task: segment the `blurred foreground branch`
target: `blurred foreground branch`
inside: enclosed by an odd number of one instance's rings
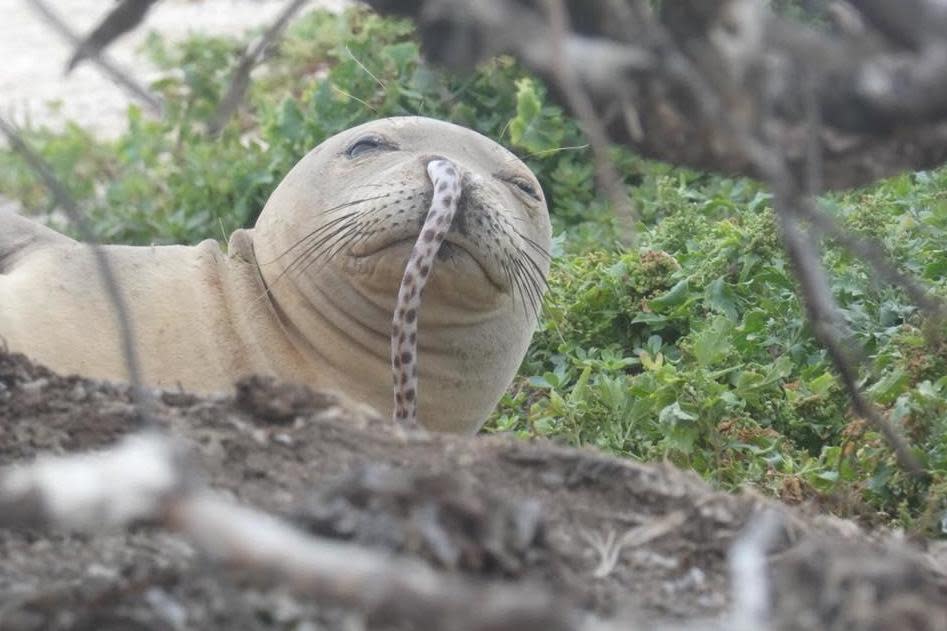
[[[619,619],[606,622],[595,618],[547,588],[506,582],[486,582],[437,571],[416,560],[310,535],[267,513],[229,501],[205,487],[182,446],[155,432],[128,436],[107,450],[66,456],[42,456],[32,463],[0,469],[0,528],[25,527],[41,530],[66,530],[99,533],[146,524],[182,535],[206,556],[229,568],[242,570],[264,583],[278,581],[329,606],[352,608],[370,620],[409,624],[411,628],[498,631],[596,631],[649,629],[765,631],[769,626],[767,574],[767,555],[773,539],[785,532],[783,520],[770,512],[750,524],[745,536],[734,544],[731,563],[735,610],[719,621],[676,622],[670,626]]]
[[[682,55],[714,89],[729,112],[755,130],[770,135],[794,174],[805,173],[809,143],[807,93],[814,95],[823,118],[817,138],[824,161],[820,189],[839,189],[863,185],[903,170],[928,168],[947,162],[947,77],[941,70],[947,57],[947,18],[938,1],[830,3],[829,24],[813,25],[773,14],[761,0],[681,0],[663,3],[660,14],[642,0],[565,0],[572,28],[562,43],[567,75],[574,74],[613,143],[625,144],[643,156],[713,172],[764,177],[738,141],[706,113],[679,65]],[[494,55],[508,52],[545,80],[571,109],[575,95],[568,95],[554,56],[556,26],[545,17],[552,0],[365,0],[378,11],[411,17],[417,22],[427,56],[436,63],[464,70]],[[878,28],[891,23],[889,13],[898,13],[897,27]]]
[[[594,146],[619,142],[645,156],[713,172],[756,177],[770,184],[784,242],[815,336],[826,349],[856,412],[884,436],[904,469],[922,478],[923,469],[898,431],[862,394],[858,385],[859,365],[829,286],[818,243],[826,235],[869,265],[879,277],[904,289],[911,299],[939,321],[944,317],[943,305],[932,295],[888,260],[881,245],[850,235],[819,207],[813,196],[825,190],[863,185],[900,170],[928,168],[947,162],[947,81],[942,71],[947,53],[947,13],[934,0],[912,0],[894,12],[885,2],[833,3],[835,27],[820,28],[775,15],[759,0],[683,0],[663,3],[658,13],[641,0],[553,0],[465,2],[458,0],[367,0],[376,9],[416,19],[428,58],[451,67],[469,68],[489,56],[508,52],[546,80],[559,98],[578,117]]]
[[[248,45],[241,55],[234,70],[226,93],[220,102],[207,128],[212,135],[218,135],[229,119],[239,107],[249,86],[250,73],[263,57],[267,50],[281,35],[291,19],[309,0],[289,0],[284,8],[273,22],[258,39]]]
[[[67,63],[66,68],[67,73],[71,72],[81,61],[101,55],[104,49],[120,36],[133,29],[141,23],[151,6],[156,0],[121,0],[106,16],[98,26],[84,39],[77,45],[73,55]]]
[[[67,67],[70,71],[80,59],[88,59],[98,67],[112,80],[132,97],[143,104],[154,114],[160,114],[163,106],[159,98],[152,93],[119,67],[105,55],[102,49],[109,40],[103,41],[96,40],[95,31],[89,40],[84,40],[50,7],[42,0],[29,0],[31,5],[50,25],[55,30],[77,50]],[[143,16],[143,12],[138,20],[128,25],[126,30],[132,28]]]
[[[132,391],[132,395],[141,423],[148,425],[156,424],[152,412],[152,396],[142,385],[140,359],[134,330],[124,293],[105,251],[97,242],[97,238],[88,220],[63,183],[55,175],[53,169],[27,142],[13,125],[0,116],[0,134],[7,138],[12,150],[21,155],[26,163],[36,174],[55,202],[58,209],[62,211],[93,254],[97,270],[113,308],[120,336],[120,346]]]
[[[418,562],[344,543],[313,537],[270,515],[224,499],[199,484],[179,445],[158,434],[131,435],[110,450],[64,457],[44,457],[31,464],[0,470],[0,527],[23,526],[77,530],[123,529],[134,523],[147,522],[184,535],[204,553],[226,565],[251,571],[263,580],[275,578],[330,605],[351,607],[375,619],[409,621],[421,628],[442,629],[551,631],[581,628],[576,613],[552,595],[529,587],[482,583],[438,572]]]

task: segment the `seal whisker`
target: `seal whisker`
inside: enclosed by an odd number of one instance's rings
[[[523,308],[524,316],[529,318],[529,312],[527,304],[529,302],[526,287],[518,269],[514,267],[509,267],[510,273],[515,282],[520,303]],[[508,262],[513,263],[514,261],[511,257]]]
[[[529,305],[535,319],[538,320],[539,316],[539,308],[541,305],[542,295],[539,289],[536,285],[529,271],[519,256],[512,259],[515,267],[523,277],[527,292]]]
[[[358,224],[340,237],[333,245],[333,249],[329,251],[325,257],[323,262],[326,263],[333,259],[355,240],[361,236]],[[315,263],[318,259],[318,257],[307,266],[306,269],[313,263]]]
[[[544,294],[549,288],[548,280],[542,270],[534,260],[525,252],[521,252],[521,257],[533,267],[533,272],[528,275],[537,297],[538,309],[541,313]]]
[[[317,236],[323,232],[332,228],[332,227],[345,220],[357,216],[357,212],[353,212],[333,219],[307,234],[291,245],[280,254],[271,260],[266,262],[259,262],[260,265],[269,265],[278,261],[307,241]]]
[[[529,263],[533,273],[531,275],[535,283],[544,291],[549,289],[548,281],[542,269],[536,261],[527,253],[522,251],[518,254]]]
[[[390,193],[383,194],[349,201],[323,211],[322,214],[326,214],[350,207],[354,205],[386,198],[390,196]]]
[[[535,322],[539,320],[542,303],[542,294],[532,277],[526,269],[521,260],[517,259],[517,264],[522,268],[529,295],[529,305]]]
[[[294,248],[302,244],[306,241],[317,237],[322,233],[336,226],[341,222],[351,219],[353,224],[364,225],[364,218],[369,215],[376,213],[384,209],[384,207],[376,207],[365,211],[359,210],[334,218],[319,228],[311,232],[305,237],[289,248],[281,257]],[[370,201],[378,198],[368,198],[364,201]],[[306,248],[311,248],[312,242]]]
[[[290,246],[281,254],[272,260],[267,262],[257,261],[262,265],[268,265],[274,263],[279,260],[308,239],[314,235],[327,228],[329,224],[325,224],[304,236]],[[385,198],[389,194],[384,194],[345,202],[323,211],[322,214],[326,214],[354,206],[354,205]],[[342,217],[350,217],[355,216],[359,213],[356,211],[348,214]],[[329,222],[330,224],[342,218],[335,218]]]
[[[501,262],[501,267],[509,280],[511,292],[511,297],[514,302],[517,302],[517,296],[519,296],[519,301],[524,312],[524,316],[528,317],[528,313],[523,295],[523,289],[518,278],[514,276],[507,261]]]
[[[352,221],[342,226],[331,234],[326,236],[311,248],[301,257],[302,261],[295,271],[302,274],[318,262],[326,263],[332,259],[344,245],[347,239],[359,234],[360,221]]]
[[[361,232],[355,239],[351,240],[348,246],[350,250],[354,249],[357,246],[365,242],[365,241],[373,236],[373,232],[366,230]]]
[[[350,218],[349,220],[337,226],[307,243],[304,250],[298,254],[286,268],[283,273],[285,274],[297,271],[301,267],[309,266],[308,260],[314,256],[319,257],[322,252],[321,248],[328,244],[356,224],[355,220]]]
[[[511,226],[512,229],[516,235],[529,245],[539,252],[542,256],[548,260],[551,260],[551,254],[544,248],[534,240],[518,231],[515,227]]]
[[[305,260],[310,258],[313,252],[319,252],[319,248],[322,243],[337,236],[347,228],[353,228],[357,227],[357,222],[350,222],[333,231],[318,242],[310,245],[291,262],[276,278],[271,285],[266,285],[266,289],[258,299],[263,300],[267,295],[272,296],[272,291],[288,275],[297,271],[301,273],[310,267],[322,254],[317,254],[315,258],[309,262]],[[313,231],[310,235],[322,231],[320,230]]]
[[[510,290],[511,300],[515,301],[516,298],[515,293],[514,283],[512,277],[510,273],[509,268],[505,261],[501,260],[499,263],[499,266],[505,277],[507,281],[507,285]]]
[[[301,270],[306,270],[323,255],[319,254],[310,260],[311,255],[332,242],[341,233],[352,227],[357,228],[362,225],[365,216],[380,211],[380,206],[366,211],[354,211],[330,220],[295,243],[271,262],[275,262],[300,246],[304,246],[305,250],[298,255],[277,278],[277,282],[286,274]],[[329,212],[347,207],[357,203],[376,200],[388,196],[387,194],[346,203],[333,208]]]
[[[357,218],[349,218],[349,220],[341,225],[336,227],[327,234],[320,235],[320,237],[307,244],[305,249],[297,256],[293,260],[278,276],[277,281],[281,280],[285,276],[303,270],[307,269],[317,260],[322,256],[325,251],[321,248],[331,243],[341,235],[358,226]]]

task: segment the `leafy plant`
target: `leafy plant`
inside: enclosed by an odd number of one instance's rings
[[[594,445],[621,455],[645,459],[668,458],[727,489],[749,484],[793,502],[817,496],[838,511],[930,530],[944,506],[947,483],[947,342],[944,335],[897,291],[876,283],[867,267],[831,247],[826,262],[855,343],[869,361],[861,379],[870,397],[911,437],[932,476],[924,487],[904,478],[881,440],[852,414],[823,353],[810,336],[778,239],[767,193],[752,181],[715,177],[645,161],[618,147],[612,150],[638,214],[638,243],[630,251],[620,245],[608,203],[595,191],[593,161],[577,124],[550,101],[543,85],[505,57],[493,60],[467,76],[448,76],[423,63],[410,24],[355,9],[338,15],[315,11],[298,20],[252,81],[248,103],[215,139],[205,132],[243,44],[233,39],[196,36],[174,47],[152,36],[145,50],[166,73],[155,85],[169,104],[164,118],[152,121],[131,107],[127,131],[114,141],[100,141],[73,124],[58,132],[34,128],[26,134],[91,214],[101,239],[131,243],[186,243],[221,237],[252,220],[282,176],[306,151],[340,130],[377,117],[418,114],[449,120],[480,131],[517,152],[537,174],[549,201],[555,233],[550,288],[538,331],[518,377],[498,407],[488,429]],[[846,227],[877,238],[900,265],[947,295],[947,170],[902,175],[870,188],[824,199]],[[18,157],[0,149],[0,191],[40,214],[51,210],[49,197]]]
[[[913,518],[942,503],[947,439],[947,355],[943,331],[933,330],[899,292],[875,283],[865,267],[832,249],[828,256],[836,291],[855,341],[870,361],[863,378],[868,393],[917,444],[935,481],[931,494],[901,474],[881,440],[852,415],[824,354],[808,332],[787,265],[778,242],[768,196],[748,182],[702,177],[645,164],[634,197],[643,211],[638,251],[592,250],[555,259],[543,319],[519,379],[499,406],[492,426],[495,431],[514,431],[524,436],[561,437],[575,444],[593,444],[617,453],[645,459],[667,458],[731,489],[749,483],[794,501],[814,496],[845,498],[837,508],[926,528]],[[903,266],[917,271],[938,270],[943,258],[944,231],[942,186],[947,173],[910,175],[828,200],[846,226],[881,238],[886,248]],[[927,274],[944,296],[943,274]]]

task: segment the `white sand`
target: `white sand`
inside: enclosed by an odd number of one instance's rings
[[[26,0],[0,0],[0,112],[21,124],[29,121],[57,128],[70,118],[103,137],[114,137],[124,129],[126,109],[131,99],[92,64],[84,62],[65,78],[62,70],[73,51],[59,34],[50,28]],[[141,26],[116,42],[108,50],[109,56],[143,84],[154,76],[155,70],[136,52],[151,30],[172,39],[184,38],[190,31],[212,34],[240,34],[249,28],[270,24],[287,0],[161,0],[152,9]],[[78,32],[84,35],[114,6],[111,0],[46,0],[48,4]],[[351,4],[351,0],[318,0],[311,3],[335,10]]]

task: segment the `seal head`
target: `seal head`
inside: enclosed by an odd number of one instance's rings
[[[417,116],[374,121],[333,136],[304,157],[289,173],[269,199],[252,232],[253,251],[272,306],[293,346],[322,372],[320,387],[337,387],[390,414],[392,405],[389,360],[392,316],[404,267],[420,232],[434,192],[426,167],[432,160],[447,159],[460,171],[462,190],[455,215],[427,280],[419,322],[419,417],[429,429],[472,432],[479,428],[505,391],[521,362],[535,326],[548,272],[551,229],[543,193],[533,174],[517,157],[483,135],[452,124]]]
[[[393,411],[390,337],[399,285],[434,195],[427,166],[442,159],[455,166],[460,199],[451,199],[452,219],[435,253],[433,241],[420,264],[431,263],[418,316],[416,357],[419,419],[431,429],[473,432],[481,426],[510,382],[521,361],[534,328],[549,265],[550,225],[541,189],[528,168],[512,154],[478,133],[439,121],[412,117],[380,120],[335,135],[308,154],[288,174],[269,199],[254,229],[234,231],[225,254],[215,240],[192,246],[103,246],[103,250],[126,300],[146,386],[206,392],[228,391],[239,378],[256,373],[342,392],[365,401],[389,416]],[[117,317],[101,279],[92,249],[11,213],[0,213],[0,342],[56,370],[102,379],[128,380]]]

